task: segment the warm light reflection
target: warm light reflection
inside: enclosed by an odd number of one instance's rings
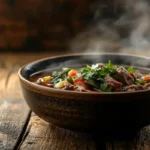
[[[12,104],[11,106],[11,110],[14,110],[19,109],[19,105],[17,104]]]

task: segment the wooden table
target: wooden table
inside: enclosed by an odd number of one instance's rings
[[[6,53],[0,54],[0,150],[19,150],[17,149],[24,150],[150,150],[150,126],[144,127],[133,139],[121,140],[105,140],[97,136],[95,137],[91,135],[80,134],[75,132],[59,128],[47,123],[34,114],[29,108],[25,102],[23,96],[22,96],[18,78],[17,73],[19,67],[33,60],[45,57],[52,56],[65,53],[63,52],[55,52],[51,53],[42,53],[36,54],[38,53],[28,54],[30,53],[22,54],[16,54]]]

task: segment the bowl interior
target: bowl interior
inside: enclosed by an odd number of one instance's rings
[[[48,71],[57,70],[61,68],[70,67],[78,67],[89,64],[102,63],[107,63],[110,59],[113,64],[124,65],[134,66],[136,68],[140,69],[143,73],[146,72],[150,72],[150,58],[146,57],[135,56],[131,55],[115,54],[78,54],[76,55],[58,56],[59,57],[48,58],[41,60],[36,61],[26,65],[22,71],[22,76],[27,79],[36,73],[45,71],[46,70]]]

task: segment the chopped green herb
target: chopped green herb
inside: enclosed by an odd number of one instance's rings
[[[64,68],[61,70],[65,73],[67,73],[71,70],[73,69],[71,68]]]
[[[99,83],[97,82],[95,81],[97,80],[91,79],[87,80],[85,80],[85,84],[86,83],[96,88],[99,88]]]
[[[68,75],[68,72],[72,69],[70,68],[63,68],[62,71],[56,72],[56,71],[52,73],[53,78],[51,82],[52,83],[56,84],[57,83],[64,80]]]
[[[110,92],[111,90],[108,86],[108,84],[106,83],[104,83],[100,85],[100,90],[104,92]]]
[[[111,62],[109,59],[108,63],[105,64],[105,67],[104,67],[108,74],[112,75],[116,73],[117,73],[117,68],[114,64],[113,66]]]
[[[133,73],[135,72],[133,67],[131,66],[132,67],[128,67],[127,70],[128,72]]]
[[[74,83],[72,78],[70,77],[69,78],[68,76],[67,81],[72,84]]]
[[[139,84],[145,84],[147,82],[141,79],[136,79],[136,82],[134,83]]]

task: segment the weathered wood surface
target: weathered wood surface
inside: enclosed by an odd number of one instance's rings
[[[132,141],[128,139],[119,141],[117,140],[103,140],[100,136],[96,136],[84,134],[80,134],[75,132],[60,128],[54,126],[49,124],[38,117],[33,113],[32,114],[32,115],[23,139],[22,143],[20,147],[20,150],[37,150],[35,149],[44,150],[150,150],[150,126],[146,127],[139,132],[139,135],[135,136]]]
[[[20,149],[22,150],[26,150],[26,149],[30,150],[34,149],[45,150],[50,150],[48,149],[55,150],[77,150],[81,149],[86,150],[84,149],[92,150],[96,150],[96,146],[94,140],[88,136],[76,133],[74,133],[68,130],[62,129],[59,128],[49,124],[46,122],[42,120],[34,114],[33,113],[28,127],[26,131],[26,135],[27,134],[22,145]]]
[[[21,91],[17,72],[18,72],[19,67],[26,63],[27,63],[36,59],[48,56],[48,54],[35,55],[35,54],[28,55],[20,54],[16,55],[9,53],[1,53],[0,56],[0,150],[4,150],[2,149],[8,150],[17,149],[18,145],[19,145],[27,125],[30,114],[30,110],[26,103],[25,102],[21,93]]]
[[[89,135],[76,133],[75,132],[59,128],[49,124],[41,119],[33,113],[30,118],[30,111],[28,107],[23,99],[20,88],[17,72],[19,67],[24,64],[33,60],[45,57],[57,55],[62,53],[53,52],[55,53],[29,54],[18,54],[14,55],[10,54],[1,54],[0,57],[0,150],[61,150],[150,150],[150,125],[144,128],[131,140],[120,140],[122,141],[114,140],[107,140],[109,141],[103,139],[98,136]]]
[[[28,107],[23,100],[22,97],[19,86],[17,74],[15,68],[5,69],[7,68],[0,68],[0,150],[8,150],[15,149],[15,148],[19,141],[19,137],[20,139],[23,133],[23,130],[26,125],[28,116],[29,116],[30,112],[29,108]]]

